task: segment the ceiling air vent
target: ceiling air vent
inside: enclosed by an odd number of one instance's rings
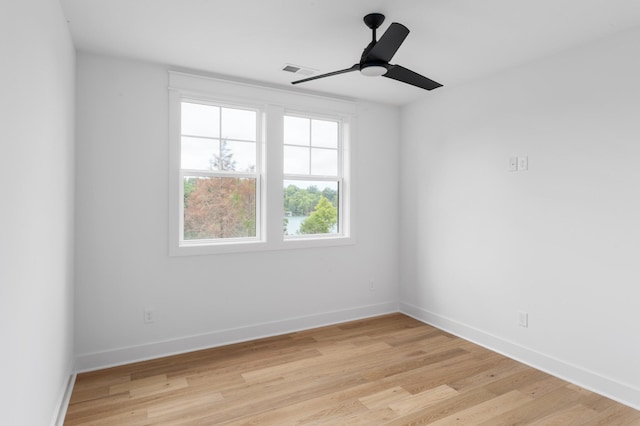
[[[316,73],[318,71],[313,69],[305,67],[289,64],[285,64],[282,69],[284,71],[306,76],[310,76]]]

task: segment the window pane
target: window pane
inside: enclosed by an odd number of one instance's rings
[[[204,170],[213,170],[213,160],[218,157],[219,151],[219,141],[215,139],[197,138],[187,137],[182,137],[181,142],[181,168],[185,169]]]
[[[284,235],[327,234],[337,234],[339,229],[338,216],[338,182],[289,180],[284,180],[284,208],[285,214],[283,226]]]
[[[222,133],[221,135],[223,139],[238,139],[252,141],[256,141],[256,112],[254,111],[226,108],[222,108]]]
[[[234,168],[224,169],[226,170],[232,170],[242,172],[255,172],[256,168],[256,143],[252,142],[226,141],[226,147],[232,163],[230,166]]]
[[[302,147],[284,146],[284,173],[289,174],[309,174],[309,161],[310,149]]]
[[[182,102],[181,127],[181,134],[185,135],[219,137],[219,131],[220,127],[219,118],[220,109],[213,106]]]
[[[311,124],[312,146],[318,147],[337,148],[338,146],[338,124],[337,122],[321,120],[312,120]]]
[[[256,237],[256,178],[208,177],[185,177],[183,182],[184,188],[184,240],[216,239],[231,238]]]
[[[315,175],[332,176],[337,176],[338,172],[338,156],[337,150],[329,149],[311,149],[311,174]]]
[[[302,145],[307,146],[310,144],[310,120],[305,118],[286,116],[284,118],[284,144]]]

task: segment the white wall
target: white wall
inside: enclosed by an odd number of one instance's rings
[[[402,109],[402,204],[401,309],[415,316],[640,408],[640,323],[638,316],[640,293],[640,62],[637,47],[640,40],[640,29],[514,69],[462,87],[437,89],[432,96]],[[529,156],[529,171],[507,172],[508,157]],[[529,312],[529,328],[518,327],[518,311]]]
[[[66,23],[58,2],[47,0],[22,0],[0,2],[0,79],[3,88],[0,98],[0,127],[2,131],[0,154],[0,372],[3,384],[0,388],[0,424],[37,426],[51,424],[55,419],[73,367],[73,187],[74,67],[75,55]]]
[[[87,369],[206,346],[396,310],[398,286],[398,212],[399,112],[397,108],[365,103],[359,105],[356,176],[357,191],[356,198],[357,243],[353,246],[251,253],[177,257],[168,257],[168,114],[167,67],[82,53],[78,55],[77,82],[78,103],[77,164],[77,239],[76,338],[79,370]],[[143,324],[143,308],[154,308],[156,320],[153,324]],[[376,281],[376,291],[369,291],[369,280]]]

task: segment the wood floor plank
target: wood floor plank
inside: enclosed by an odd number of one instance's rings
[[[562,388],[567,388],[568,382],[558,378],[551,376],[546,375],[542,380],[536,381],[528,385],[525,385],[520,388],[520,391],[531,396],[535,398],[543,397],[548,394]]]
[[[457,391],[447,385],[442,385],[437,387],[411,396],[405,399],[389,404],[388,406],[401,417],[421,409],[435,404],[439,402],[453,397],[459,394]]]
[[[208,393],[188,398],[182,398],[168,401],[164,400],[154,404],[150,404],[147,409],[148,417],[151,419],[165,416],[166,417],[170,416],[176,413],[182,413],[194,410],[202,407],[209,406],[215,402],[221,401],[223,398],[222,394],[218,393]]]
[[[401,386],[395,386],[373,394],[358,398],[360,402],[366,406],[369,410],[373,411],[389,407],[392,403],[406,399],[412,396],[412,394],[403,389]]]
[[[142,387],[138,387],[129,391],[131,398],[135,399],[143,397],[147,397],[170,392],[189,387],[185,377],[179,377],[177,378],[172,378],[163,383],[155,383]]]
[[[388,423],[389,426],[420,425],[426,425],[448,417],[456,413],[490,400],[496,397],[496,395],[482,388],[478,388],[468,392],[460,393],[456,396],[445,400],[428,407],[422,408]]]
[[[342,402],[338,402],[334,404],[326,406],[308,414],[302,414],[298,416],[296,423],[305,424],[339,424],[346,415],[364,415],[370,411],[361,403],[357,400],[350,400]],[[278,423],[280,420],[276,418],[275,423]]]
[[[538,419],[529,423],[529,426],[572,426],[583,425],[585,421],[594,417],[597,413],[593,410],[579,404],[561,408]]]
[[[308,371],[311,369],[326,369],[326,366],[338,361],[342,366],[350,359],[359,359],[363,356],[385,349],[392,347],[383,342],[377,342],[371,345],[356,347],[314,358],[301,360],[246,372],[241,375],[246,381],[263,381],[273,378],[294,375],[304,371]]]
[[[129,393],[123,393],[115,395],[109,395],[97,398],[85,400],[73,403],[70,403],[70,408],[73,407],[73,410],[68,410],[66,415],[65,424],[89,424],[85,419],[86,419],[92,416],[100,416],[109,417],[116,413],[114,410],[130,401]]]
[[[529,402],[514,409],[497,416],[492,417],[489,421],[483,423],[479,423],[478,426],[491,426],[497,424],[506,424],[514,426],[521,425],[526,425],[560,409],[567,406],[573,406],[580,397],[577,393],[565,387],[562,387],[541,397],[533,399]],[[521,391],[524,394],[528,394]]]
[[[517,390],[513,390],[474,406],[453,414],[430,424],[434,426],[438,426],[460,424],[478,425],[484,422],[487,422],[500,415],[515,408],[519,407],[533,400],[530,396],[524,394]]]
[[[640,425],[640,412],[522,364],[401,314],[392,314],[361,320],[116,367],[78,375],[65,419],[66,426],[235,425],[467,425],[473,426],[486,425]]]
[[[640,412],[636,411],[629,407],[624,406],[620,404],[614,404],[605,410],[586,420],[583,424],[585,426],[603,426],[608,425],[631,426],[640,426]]]
[[[129,392],[135,390],[139,388],[143,388],[160,384],[163,384],[167,382],[167,377],[164,373],[160,375],[153,376],[142,379],[136,380],[132,380],[122,383],[110,386],[109,390],[109,394],[112,395],[125,392]]]
[[[333,419],[323,423],[318,423],[321,425],[325,424],[327,425],[334,426],[338,423],[340,426],[355,425],[365,426],[378,425],[385,425],[397,418],[397,414],[388,408],[386,409],[380,409],[372,411],[355,413],[351,413],[342,417],[337,421]]]
[[[450,380],[448,384],[453,388],[460,391],[467,391],[478,387],[485,386],[498,380],[500,380],[515,373],[524,371],[530,368],[522,364],[507,358],[499,358],[492,368],[483,369],[476,374],[470,375],[465,375],[459,379],[455,380]]]

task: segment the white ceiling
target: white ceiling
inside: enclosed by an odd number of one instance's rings
[[[69,23],[74,41],[79,50],[128,57],[237,78],[291,87],[290,82],[301,77],[281,70],[286,63],[317,69],[321,73],[347,68],[356,63],[372,35],[361,20],[369,12],[382,12],[387,18],[379,31],[379,37],[392,21],[404,24],[412,31],[391,62],[400,64],[443,84],[442,90],[505,68],[524,63],[640,25],[640,0],[300,0],[60,0]],[[367,78],[355,72],[306,83],[303,89],[351,98],[358,98],[401,105],[429,95],[427,91],[386,78]]]

